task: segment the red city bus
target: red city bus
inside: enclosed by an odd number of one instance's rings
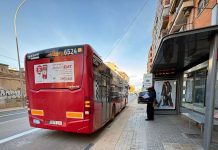
[[[122,78],[103,63],[99,56],[96,53],[89,45],[78,45],[76,46],[72,46],[53,48],[27,54],[25,58],[26,82],[27,101],[30,126],[38,128],[42,128],[54,130],[61,130],[69,132],[84,133],[88,134],[94,132],[103,126],[125,107],[128,101],[128,82]]]

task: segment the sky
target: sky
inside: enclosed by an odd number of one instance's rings
[[[156,7],[156,0],[27,0],[22,6],[17,17],[16,25],[17,29],[21,64],[22,68],[24,65],[24,57],[26,53],[32,52],[49,48],[63,46],[85,44],[90,44],[98,53],[100,55],[104,62],[113,62],[117,65],[119,69],[127,73],[130,78],[130,84],[134,84],[137,88],[141,88],[144,73],[146,73],[148,52],[152,42],[152,31]],[[18,69],[17,55],[13,21],[16,10],[22,0],[0,0],[0,63],[7,64],[12,68]]]

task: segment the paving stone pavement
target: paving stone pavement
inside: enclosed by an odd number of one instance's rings
[[[169,115],[159,115],[155,116],[155,121],[145,121],[146,115],[146,109],[140,108],[140,107],[135,109],[133,113],[129,119],[128,122],[123,130],[121,135],[114,149],[121,150],[131,149],[138,150],[193,150],[202,150],[201,142],[201,138],[200,134],[198,130],[194,129],[190,131],[184,129],[181,125],[181,123],[188,128],[188,124],[185,120],[181,120],[180,116]],[[186,135],[187,133],[191,134],[198,136],[195,138],[190,138]]]
[[[202,136],[200,133],[200,128],[193,124],[189,130],[188,125],[188,119],[183,118],[179,115],[155,115],[155,121],[145,121],[146,117],[146,105],[133,103],[129,106],[119,115],[118,115],[116,119],[103,137],[93,145],[92,149],[111,150],[109,149],[122,150],[203,150],[202,143]]]

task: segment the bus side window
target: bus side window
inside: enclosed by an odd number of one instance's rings
[[[100,102],[107,101],[108,99],[110,88],[110,70],[104,63],[100,62],[99,61],[96,57],[93,57],[93,65],[94,81],[94,97],[95,101]]]
[[[101,97],[103,101],[104,99],[104,102],[107,97],[107,90],[106,77],[102,75],[101,78],[101,83],[100,87],[101,91]]]
[[[93,84],[94,88],[94,100],[98,102],[101,102],[101,92],[100,83],[100,79],[99,75],[95,72],[94,73],[94,83],[93,81],[94,85]]]

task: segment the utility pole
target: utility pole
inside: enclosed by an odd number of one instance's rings
[[[20,87],[21,91],[20,95],[21,93],[21,98],[23,105],[23,107],[25,107],[24,92],[23,82],[22,79],[23,81],[22,77],[23,79],[22,75],[22,71],[20,62],[19,47],[18,40],[18,36],[16,26],[16,22],[17,16],[21,7],[25,2],[27,0],[23,0],[19,5],[17,8],[16,13],[15,11],[14,22],[14,30],[16,41],[17,57],[18,57],[19,73]]]

